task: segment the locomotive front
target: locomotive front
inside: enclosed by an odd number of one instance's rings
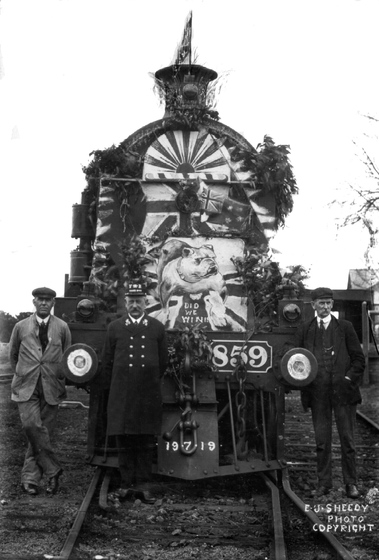
[[[73,207],[73,237],[80,239],[78,249],[71,254],[71,271],[63,298],[57,298],[55,313],[68,322],[74,343],[67,353],[64,366],[69,382],[89,389],[88,461],[94,465],[117,468],[117,449],[106,428],[107,383],[101,373],[101,354],[108,322],[125,313],[125,286],[135,278],[144,279],[147,289],[147,312],[166,326],[171,350],[170,365],[162,381],[162,428],[157,447],[156,474],[186,479],[196,479],[233,474],[278,470],[284,466],[284,399],[287,387],[300,388],[309,383],[316,373],[312,357],[298,352],[289,352],[279,366],[279,352],[304,315],[304,306],[293,276],[282,276],[278,266],[269,259],[268,242],[291,207],[296,187],[286,155],[286,147],[276,147],[270,137],[256,150],[237,132],[221,123],[209,103],[217,73],[200,65],[178,63],[156,72],[156,84],[166,102],[164,118],[138,130],[117,147],[95,152],[92,163],[85,170],[88,183],[81,202]]]

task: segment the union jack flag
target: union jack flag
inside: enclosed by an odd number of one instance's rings
[[[205,189],[207,190],[203,190],[200,196],[201,206],[202,210],[207,214],[221,214],[225,198],[225,194],[221,192],[209,189]]]
[[[148,184],[144,183],[142,186],[145,197],[145,207],[146,215],[141,234],[148,237],[153,236],[164,236],[170,231],[177,228],[182,229],[186,229],[188,222],[188,216],[181,213],[176,203],[176,199],[181,187],[177,184],[154,183]]]

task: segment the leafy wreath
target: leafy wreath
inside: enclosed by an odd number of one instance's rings
[[[184,395],[186,391],[191,390],[189,383],[194,371],[212,371],[215,369],[212,363],[213,350],[211,342],[199,324],[197,325],[168,331],[169,345],[169,363],[165,375],[172,378],[175,382],[181,395]]]

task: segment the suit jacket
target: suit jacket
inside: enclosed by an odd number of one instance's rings
[[[305,410],[312,405],[312,398],[324,398],[331,396],[333,401],[342,404],[353,404],[362,402],[359,387],[362,380],[365,365],[365,361],[359,340],[353,326],[348,320],[337,319],[332,315],[331,322],[333,346],[332,365],[332,372],[328,374],[320,371],[313,382],[302,391],[302,402]],[[301,324],[298,328],[291,346],[304,348],[315,354],[315,343],[317,328],[317,318]],[[346,376],[351,380],[345,379]]]
[[[12,393],[11,397],[13,401],[22,402],[29,400],[35,388],[40,376],[46,401],[51,405],[59,404],[66,396],[65,383],[65,377],[59,366],[64,352],[71,344],[71,336],[69,328],[63,320],[51,315],[48,324],[48,344],[43,354],[39,337],[39,328],[36,318],[36,314],[33,315],[17,323],[14,328],[11,337],[9,347],[9,356],[11,365],[15,372],[11,387]]]
[[[160,432],[162,400],[160,386],[160,379],[166,369],[168,357],[165,329],[162,323],[152,317],[145,315],[140,323],[135,325],[129,321],[128,316],[123,317],[112,322],[108,328],[103,355],[103,374],[110,379],[110,389],[108,403],[108,417],[107,430],[109,435],[130,434],[156,434]]]

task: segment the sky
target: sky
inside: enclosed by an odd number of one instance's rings
[[[336,289],[346,289],[349,268],[365,268],[364,253],[369,238],[359,226],[343,230],[337,227],[342,212],[329,205],[332,199],[348,197],[348,183],[358,184],[364,180],[364,167],[358,160],[354,143],[366,135],[368,122],[364,115],[379,117],[377,68],[379,1],[363,0],[98,0],[2,0],[0,7],[0,231],[3,242],[3,267],[1,275],[0,309],[12,314],[33,310],[31,291],[44,284],[63,296],[65,274],[70,270],[70,251],[77,247],[77,241],[71,238],[72,204],[79,203],[86,184],[81,167],[89,164],[91,151],[117,145],[140,127],[163,117],[163,109],[154,93],[151,73],[170,64],[190,9],[193,13],[193,45],[199,62],[225,77],[216,108],[221,121],[244,136],[255,147],[267,133],[276,143],[290,145],[290,158],[299,189],[292,214],[272,242],[282,266],[301,264],[310,269],[309,288],[324,284]]]

